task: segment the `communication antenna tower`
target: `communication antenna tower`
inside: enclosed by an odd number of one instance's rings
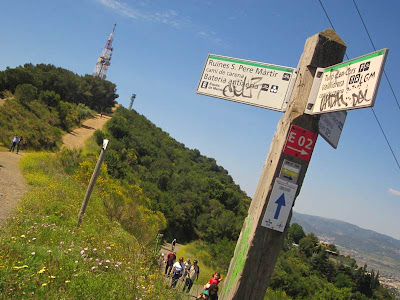
[[[116,23],[115,22],[112,32],[109,36],[105,46],[100,56],[97,61],[93,74],[94,77],[98,77],[102,79],[106,79],[106,73],[109,66],[110,66],[113,49],[112,44],[114,36],[114,32],[116,27]]]
[[[132,96],[130,98],[131,102],[130,100],[129,110],[131,110],[133,105],[134,99],[136,98],[136,94],[132,94]]]

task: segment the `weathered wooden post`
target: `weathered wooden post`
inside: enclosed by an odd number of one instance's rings
[[[299,193],[306,173],[318,132],[318,117],[304,114],[305,109],[317,67],[327,67],[342,61],[346,50],[346,45],[332,29],[328,29],[307,39],[304,50],[299,62],[297,77],[287,110],[279,122],[254,197],[252,201],[239,238],[236,247],[223,288],[221,296],[222,300],[242,300],[263,299],[271,276],[285,237],[292,213],[292,208],[295,198]],[[290,212],[282,217],[281,207],[290,206]],[[273,211],[269,210],[268,203],[273,201],[279,206]],[[292,199],[285,199],[284,193],[279,191],[285,191],[292,195]]]
[[[100,172],[100,168],[105,156],[107,146],[109,141],[106,139],[104,139],[99,158],[97,162],[91,178],[88,187],[79,213],[78,216],[77,226],[79,227],[82,221],[83,216],[85,212],[86,208],[96,181],[99,173]]]

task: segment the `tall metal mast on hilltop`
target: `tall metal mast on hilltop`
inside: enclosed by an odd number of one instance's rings
[[[98,77],[102,79],[106,79],[106,73],[109,66],[110,66],[113,49],[112,44],[114,36],[114,32],[116,27],[116,23],[115,22],[112,32],[109,36],[105,46],[100,56],[97,61],[93,74],[94,77]]]

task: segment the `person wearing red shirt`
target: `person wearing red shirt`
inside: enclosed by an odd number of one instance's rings
[[[165,275],[167,274],[169,275],[171,271],[173,265],[176,259],[176,257],[175,252],[170,252],[167,257],[166,263],[165,274]]]
[[[217,272],[215,273],[214,273],[212,278],[209,279],[209,285],[214,284],[218,285],[219,283],[222,279],[220,275],[221,274]]]

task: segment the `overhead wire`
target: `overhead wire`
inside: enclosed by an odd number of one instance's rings
[[[381,131],[385,139],[394,159],[400,171],[400,165],[398,160],[389,141],[379,120],[373,108],[371,107],[370,107]],[[353,0],[353,2],[355,6],[363,24],[365,29],[367,32],[368,36],[375,51],[376,51],[375,45],[374,44],[363,19],[356,3],[355,0]],[[332,22],[321,0],[319,0],[319,2],[330,24],[332,28],[332,29],[336,31]],[[399,103],[392,87],[388,77],[385,71],[384,70],[384,74],[388,82],[394,97],[399,108],[400,109]],[[347,59],[348,61],[349,59],[347,53],[345,55]]]
[[[376,48],[373,42],[369,32],[367,28],[363,18],[357,5],[355,1],[356,0],[353,0],[353,2],[355,6],[361,20],[366,31],[370,41],[375,51],[376,51]],[[398,107],[400,110],[400,107],[399,102],[393,89],[390,81],[385,71],[385,69],[383,72],[391,90]]]

